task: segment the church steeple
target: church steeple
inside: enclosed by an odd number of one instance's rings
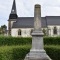
[[[16,11],[16,5],[15,0],[13,2],[11,13],[12,14],[17,14]]]
[[[13,3],[11,11],[9,18],[10,19],[17,19],[18,15],[17,17],[16,5],[16,4],[15,0],[13,0]]]

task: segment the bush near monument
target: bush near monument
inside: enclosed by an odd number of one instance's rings
[[[5,45],[9,45],[7,46],[14,45],[20,45],[31,44],[32,42],[32,38],[25,38],[13,37],[5,37],[1,36],[0,39],[0,46]],[[60,37],[44,37],[44,44],[47,45],[60,45]]]
[[[1,36],[0,39],[0,46],[5,45],[11,46],[12,45],[20,45],[31,44],[32,40],[32,38],[25,38],[13,37],[5,37]]]
[[[0,60],[24,60],[25,57],[28,52],[30,51],[31,45],[22,45],[24,46],[20,45],[21,46],[16,45],[18,46],[4,46],[0,47]],[[52,59],[53,60],[60,60],[60,46],[56,45],[57,46],[51,45],[47,45],[49,46],[45,45],[45,49],[47,53]],[[3,48],[4,48],[4,49],[3,50]]]
[[[29,52],[30,46],[28,45],[29,46],[25,45],[23,46],[4,46],[0,47],[0,60],[20,60],[24,59],[25,55]]]
[[[44,37],[44,44],[49,45],[60,45],[60,37]]]
[[[47,53],[51,58],[53,60],[60,60],[60,45],[47,45],[46,44],[45,49]]]
[[[24,58],[26,55],[30,50],[31,46],[32,38],[24,38],[20,37],[22,38],[16,37],[5,37],[1,36],[0,39],[0,60],[24,60]],[[53,60],[60,60],[60,37],[44,37],[45,49],[47,53],[51,58]]]

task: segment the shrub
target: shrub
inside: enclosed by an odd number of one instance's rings
[[[24,60],[24,59],[26,55],[29,51],[31,47],[31,45],[26,45],[22,46],[23,45],[19,46],[6,46],[0,47],[0,60]],[[60,60],[60,46],[49,45],[48,47],[46,44],[45,49],[47,53],[51,58],[53,60]],[[3,48],[4,48],[4,49],[3,50]]]
[[[31,44],[32,40],[32,38],[26,38],[14,37],[2,37],[4,36],[0,37],[0,46],[5,45],[9,45],[7,46],[14,45],[20,45]],[[60,45],[60,37],[44,37],[44,44],[47,45]]]
[[[16,49],[15,47],[13,50],[13,54],[14,60],[24,60],[24,59],[26,55],[30,50],[31,46],[24,46]]]
[[[60,37],[44,37],[44,44],[49,45],[60,45]]]
[[[0,46],[5,45],[9,45],[7,46],[14,45],[20,45],[31,44],[32,38],[25,38],[13,37],[0,37]]]
[[[24,46],[6,46],[0,47],[0,60],[23,60],[25,56],[29,51],[31,46],[27,45],[29,46],[26,45]],[[4,48],[4,49],[3,50],[3,48]]]
[[[45,49],[47,53],[51,58],[53,60],[60,60],[60,46],[56,45],[58,46],[49,45],[48,47],[46,44]]]

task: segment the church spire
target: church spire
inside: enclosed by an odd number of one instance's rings
[[[16,7],[16,3],[15,0],[13,0],[13,2],[12,9],[10,14],[9,19],[17,19],[18,15],[17,17]]]
[[[17,14],[16,9],[16,5],[15,0],[13,2],[11,13],[12,14]]]

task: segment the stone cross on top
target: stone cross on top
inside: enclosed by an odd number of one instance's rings
[[[34,17],[34,30],[37,31],[41,31],[41,6],[38,4],[35,5]]]

